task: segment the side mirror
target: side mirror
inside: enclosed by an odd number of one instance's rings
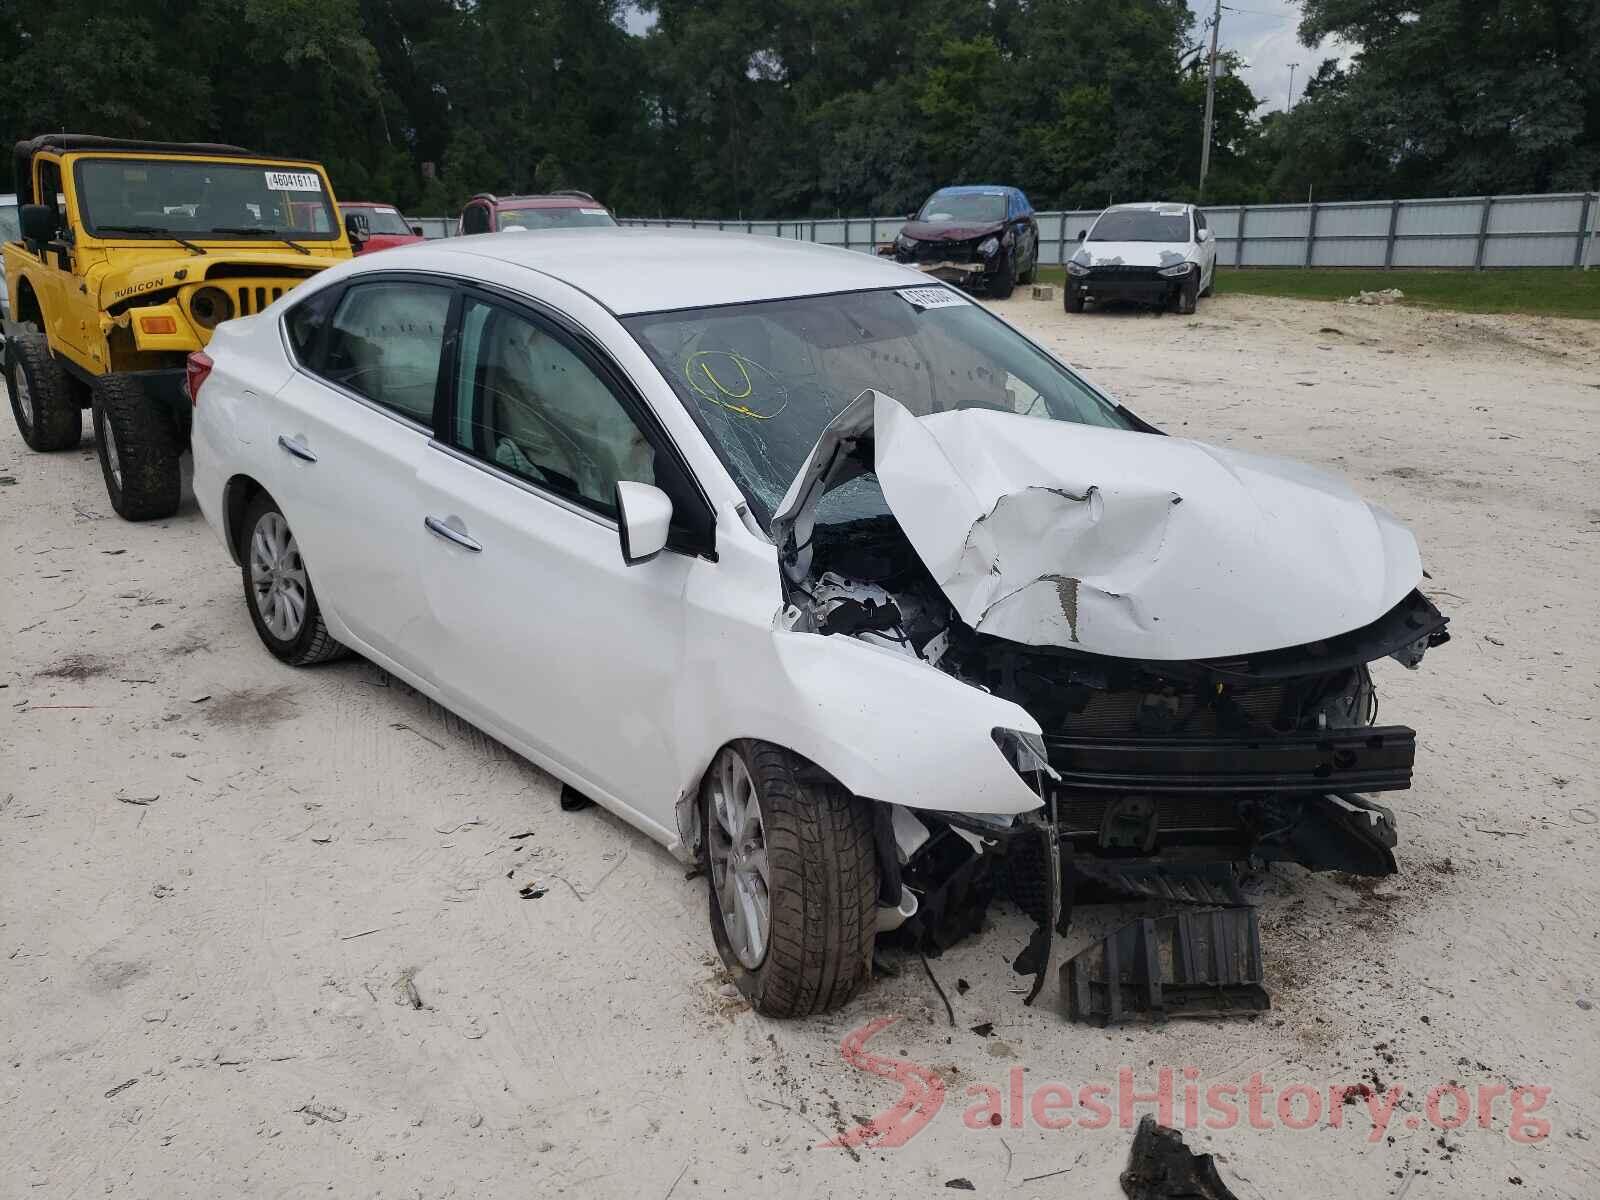
[[[1211,236],[1211,232],[1208,228],[1198,230],[1197,239],[1198,242],[1203,243],[1209,240]]]
[[[344,221],[346,234],[353,245],[358,248],[360,244],[364,244],[370,235],[370,226],[369,219],[366,214],[353,212],[345,214]]]
[[[622,554],[625,564],[632,566],[649,561],[665,548],[673,509],[672,502],[665,492],[652,485],[629,481],[620,481],[616,484],[615,497]]]
[[[1084,229],[1079,231],[1076,240],[1080,242],[1085,241],[1088,230]]]
[[[423,226],[419,225],[414,225],[410,227],[413,234],[418,237],[425,237]]]
[[[23,240],[35,249],[54,239],[57,228],[57,213],[53,206],[38,204],[21,205],[18,215],[21,235]]]

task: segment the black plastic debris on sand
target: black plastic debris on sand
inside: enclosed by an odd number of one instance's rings
[[[1257,910],[1249,906],[1179,912],[1170,916],[1137,919],[1079,953],[1060,967],[1062,992],[1070,1020],[1106,1025],[1141,1016],[1160,1021],[1174,1016],[1215,1017],[1253,1014],[1271,1008],[1265,987]]]
[[[1121,1188],[1129,1200],[1239,1200],[1221,1179],[1210,1154],[1196,1154],[1190,1151],[1177,1131],[1159,1126],[1153,1116],[1145,1115],[1137,1128],[1128,1165],[1120,1177]]]

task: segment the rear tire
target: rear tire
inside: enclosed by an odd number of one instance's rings
[[[305,564],[287,522],[277,504],[263,491],[256,495],[247,509],[239,546],[245,602],[259,637],[271,653],[291,666],[303,666],[337,659],[350,652],[327,629]]]
[[[709,884],[711,927],[720,954],[739,989],[762,1015],[784,1018],[831,1011],[847,1003],[868,980],[875,934],[879,881],[871,806],[831,781],[812,777],[803,760],[773,744],[742,740],[721,750],[702,786],[702,858]],[[765,904],[765,933],[751,938],[752,918]]]
[[[1201,298],[1210,298],[1214,293],[1216,274],[1218,268],[1214,263],[1211,275],[1205,286],[1199,293]]]
[[[48,452],[70,449],[78,444],[82,435],[82,404],[85,388],[51,354],[46,336],[42,333],[29,331],[16,334],[7,339],[9,367],[6,373],[9,399],[18,430],[26,444],[35,451]]]
[[[180,448],[170,420],[150,401],[138,379],[115,374],[98,377],[93,386],[93,420],[103,476],[114,510],[126,520],[139,521],[166,518],[177,511],[181,497]]]

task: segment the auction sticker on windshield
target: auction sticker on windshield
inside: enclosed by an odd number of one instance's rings
[[[266,184],[270,189],[280,191],[321,192],[320,178],[313,172],[265,171]]]
[[[920,311],[937,308],[959,306],[969,303],[966,299],[950,289],[939,287],[928,286],[899,289],[896,293],[911,306]]]

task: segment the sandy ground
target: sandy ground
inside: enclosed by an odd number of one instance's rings
[[[1048,1129],[1010,1104],[1010,1087],[1117,1085],[1119,1067],[1147,1094],[1170,1066],[1190,1143],[1212,1151],[1241,1200],[1327,1192],[1369,1196],[1591,1196],[1600,1170],[1600,915],[1596,595],[1600,590],[1600,326],[1238,298],[1207,301],[1196,318],[1088,314],[1018,298],[1000,307],[1166,429],[1334,467],[1415,527],[1455,637],[1414,673],[1381,663],[1382,718],[1421,730],[1416,787],[1397,797],[1402,875],[1372,886],[1281,867],[1259,882],[1274,1010],[1257,1020],[1098,1031],[1065,1022],[1054,982],[1032,1010],[1009,966],[1029,927],[1012,909],[995,910],[989,931],[932,964],[955,1009],[954,1027],[915,958],[831,1019],[770,1023],[725,997],[706,922],[705,884],[606,813],[562,814],[551,779],[359,660],[296,673],[262,651],[242,608],[239,580],[190,500],[174,520],[136,527],[110,517],[91,443],[53,457],[29,454],[7,420],[0,435],[0,630],[0,1112],[0,1196],[421,1196],[927,1196],[963,1179],[980,1195],[1115,1197],[1131,1134],[1121,1127]],[[899,1013],[869,1048],[936,1071],[946,1098],[927,1126],[900,1147],[820,1148],[820,1143],[898,1100],[898,1084],[846,1065],[839,1044],[852,1028]],[[1324,1095],[1314,1128],[1285,1129],[1269,1096],[1260,1124],[1204,1129],[1206,1088],[1246,1084],[1257,1071],[1268,1089],[1306,1083]],[[1385,1131],[1375,1134],[1366,1103],[1328,1104],[1328,1086],[1363,1082],[1406,1092]],[[1479,1087],[1550,1088],[1519,1141],[1503,1094],[1480,1123]],[[1443,1132],[1426,1115],[1430,1087],[1465,1086],[1472,1118]],[[1120,914],[1085,909],[1066,946],[1076,951]],[[962,1121],[995,1087],[1003,1124]],[[1203,1097],[1197,1119],[1185,1122],[1184,1087]]]

